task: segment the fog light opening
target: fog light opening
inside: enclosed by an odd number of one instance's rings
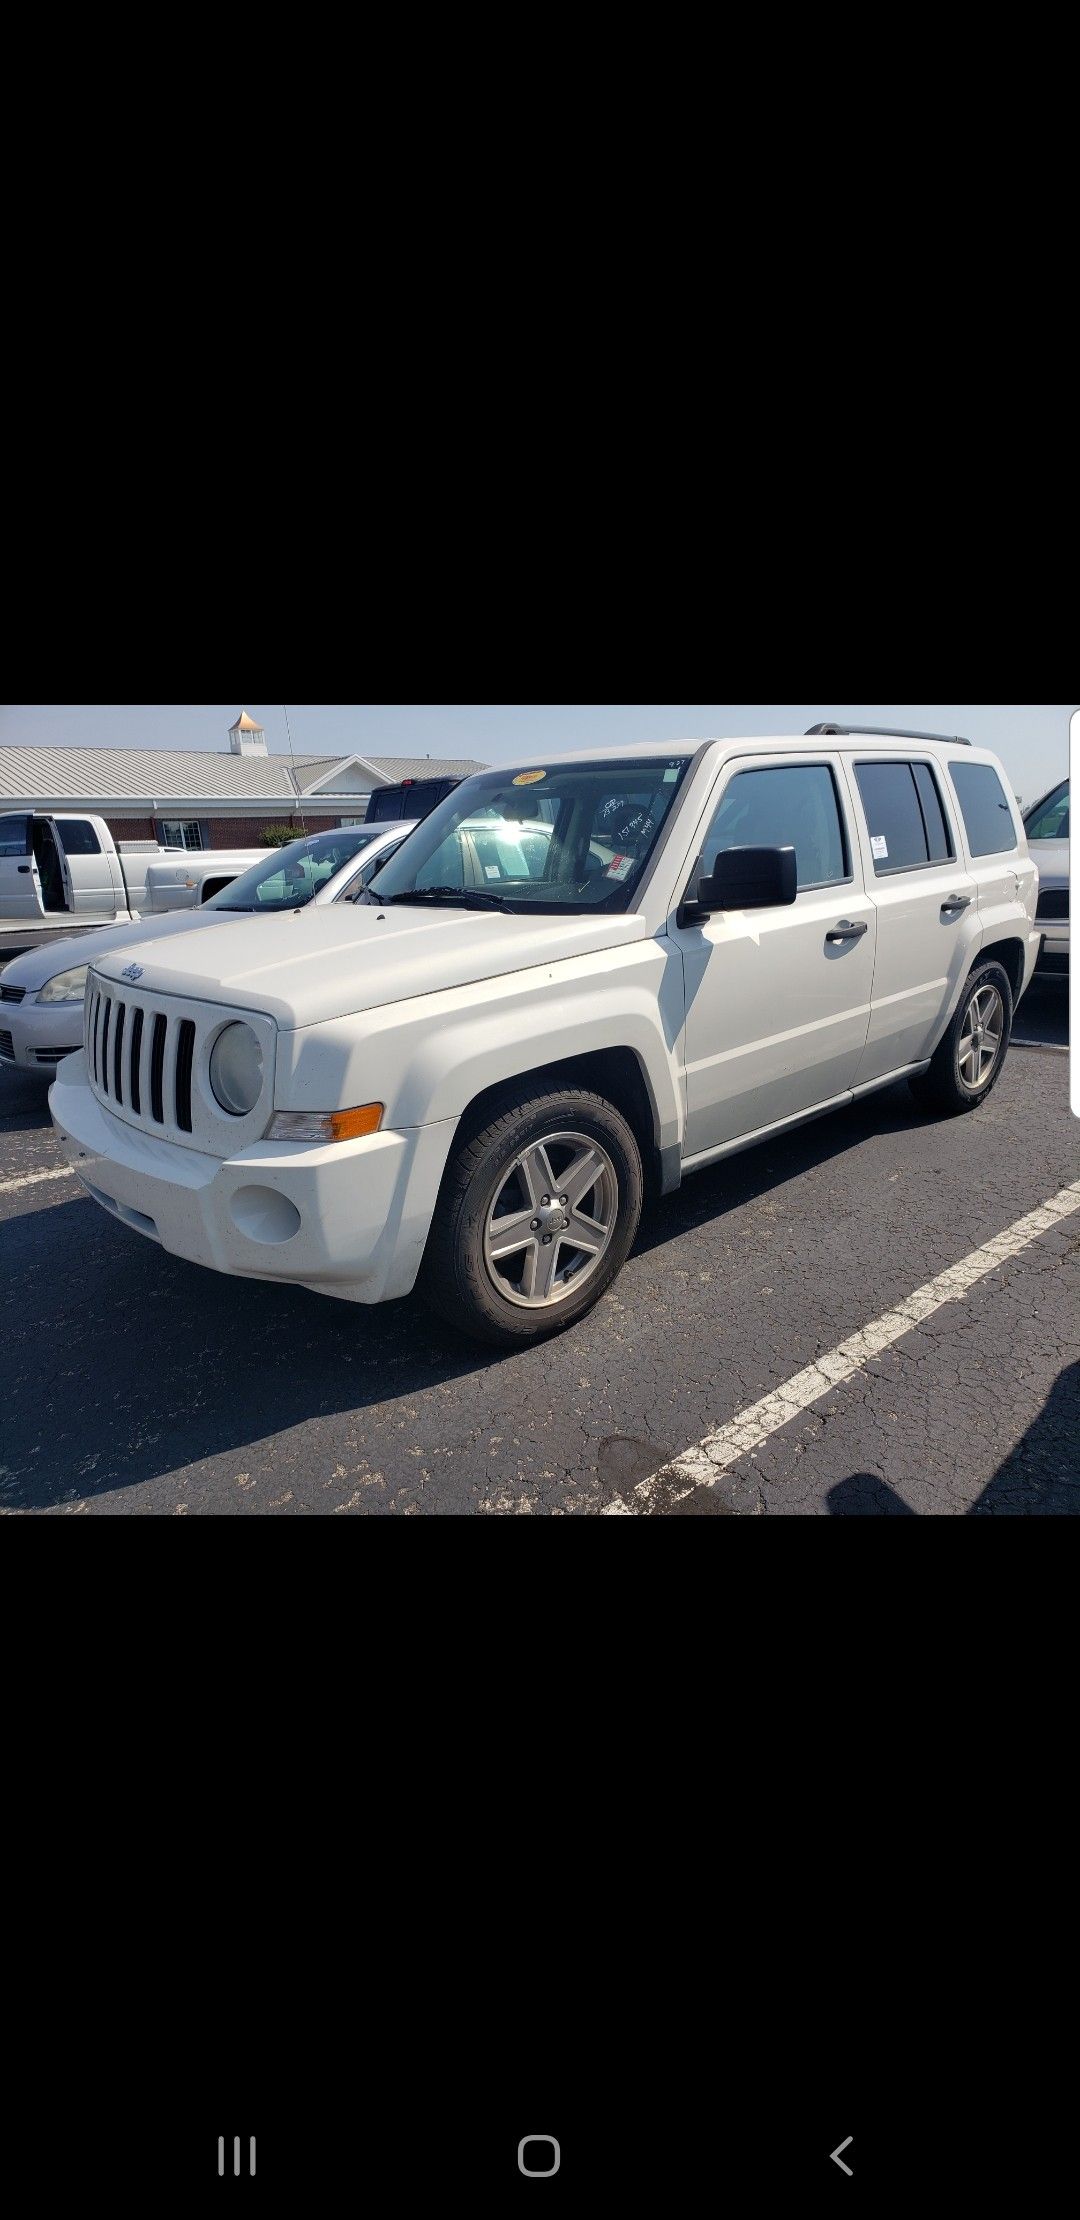
[[[294,1204],[278,1190],[260,1186],[243,1186],[233,1194],[229,1207],[234,1226],[249,1240],[265,1244],[278,1245],[291,1240],[301,1228],[301,1216]]]

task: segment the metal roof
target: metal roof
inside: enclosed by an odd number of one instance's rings
[[[208,751],[65,747],[0,748],[0,804],[60,802],[174,803],[291,801],[337,770],[356,763],[356,783],[346,790],[365,796],[384,780],[393,783],[412,776],[463,776],[482,767],[479,763],[410,758],[296,757],[296,782],[288,756],[245,757]]]

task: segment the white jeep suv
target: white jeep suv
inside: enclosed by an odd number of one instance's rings
[[[799,737],[709,740],[534,761],[468,778],[435,808],[357,902],[220,925],[90,959],[83,1050],[60,1065],[49,1103],[69,1163],[105,1210],[177,1255],[238,1276],[281,1280],[367,1304],[420,1289],[446,1319],[494,1343],[522,1344],[577,1320],[609,1286],[632,1246],[647,1185],[670,1193],[689,1172],[905,1077],[928,1110],[967,1113],[985,1101],[1004,1065],[1013,1013],[1035,966],[1037,873],[997,758],[957,740],[824,729]]]

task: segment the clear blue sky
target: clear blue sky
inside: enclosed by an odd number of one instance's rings
[[[802,704],[620,705],[287,705],[296,753],[470,756],[492,763],[640,740],[664,743],[684,738],[798,732],[819,721],[905,726],[961,734],[994,749],[1005,763],[1014,789],[1029,804],[1068,772],[1070,705],[843,704],[833,701]],[[0,746],[80,745],[225,750],[227,730],[242,706],[265,727],[271,754],[289,753],[284,707],[247,702],[222,705],[0,706]]]

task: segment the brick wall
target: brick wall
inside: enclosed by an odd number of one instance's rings
[[[305,810],[303,826],[297,817],[290,821],[264,813],[256,817],[200,818],[207,829],[210,847],[216,849],[261,847],[264,828],[271,823],[288,823],[297,837],[313,832],[336,829],[341,816],[348,813],[349,806],[347,798],[342,808],[333,815],[314,815]],[[158,840],[157,821],[147,818],[107,817],[106,822],[115,841]]]

